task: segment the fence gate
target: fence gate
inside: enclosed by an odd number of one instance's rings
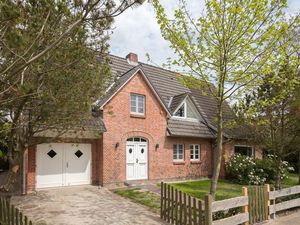
[[[253,224],[261,222],[268,220],[269,214],[269,208],[268,204],[269,200],[269,196],[268,191],[266,186],[250,186],[248,187],[249,207],[249,224]]]

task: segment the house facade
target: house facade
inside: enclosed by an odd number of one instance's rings
[[[178,74],[171,71],[138,62],[137,54],[131,53],[124,58],[110,55],[110,67],[114,79],[104,98],[97,103],[102,115],[93,119],[86,124],[85,131],[89,131],[88,135],[79,137],[69,134],[54,139],[45,134],[38,137],[39,143],[29,148],[27,152],[27,159],[24,168],[24,188],[28,191],[44,188],[86,184],[104,185],[140,180],[155,180],[190,179],[211,177],[214,163],[216,134],[215,121],[216,102],[210,94],[198,89],[193,90],[186,87],[178,80]],[[243,137],[241,128],[225,129],[224,142],[224,161],[236,152],[247,155],[259,157],[260,153]],[[223,109],[225,119],[230,119],[234,117],[228,104]],[[221,173],[224,175],[224,166]]]

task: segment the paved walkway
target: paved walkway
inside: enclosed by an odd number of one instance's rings
[[[289,215],[278,217],[277,216],[275,220],[272,220],[265,224],[266,225],[296,225],[300,224],[300,212],[295,212]]]
[[[134,203],[128,200],[116,195],[104,188],[100,188],[92,186],[80,186],[76,187],[70,187],[44,190],[24,196],[13,197],[12,203],[20,207],[22,211],[38,225],[46,224],[49,225],[132,225],[136,224],[147,225],[158,225],[165,224],[159,218],[159,216],[149,211],[143,206]]]

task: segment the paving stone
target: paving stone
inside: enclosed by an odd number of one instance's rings
[[[107,225],[130,225],[134,224],[149,225],[154,225],[167,224],[160,220],[158,215],[151,212],[143,206],[134,203],[113,193],[106,189],[93,186],[78,186],[76,187],[70,187],[44,190],[24,196],[17,196],[13,197],[12,202],[22,210],[27,216],[40,225]]]

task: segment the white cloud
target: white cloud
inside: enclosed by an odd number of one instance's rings
[[[158,24],[157,24],[153,8],[149,3],[144,3],[142,6],[132,9],[127,10],[126,12],[117,17],[114,25],[115,29],[110,41],[111,47],[111,53],[119,56],[124,57],[130,52],[137,53],[140,61],[146,62],[146,53],[149,53],[154,63],[161,65],[169,57],[174,57],[174,54],[169,47],[169,43],[162,38]],[[202,13],[204,2],[204,0],[188,0],[189,8],[194,16],[195,15]],[[168,15],[176,9],[177,1],[171,0],[161,0],[162,3],[166,9]],[[294,13],[300,10],[300,0],[288,0],[289,6],[288,13]]]

